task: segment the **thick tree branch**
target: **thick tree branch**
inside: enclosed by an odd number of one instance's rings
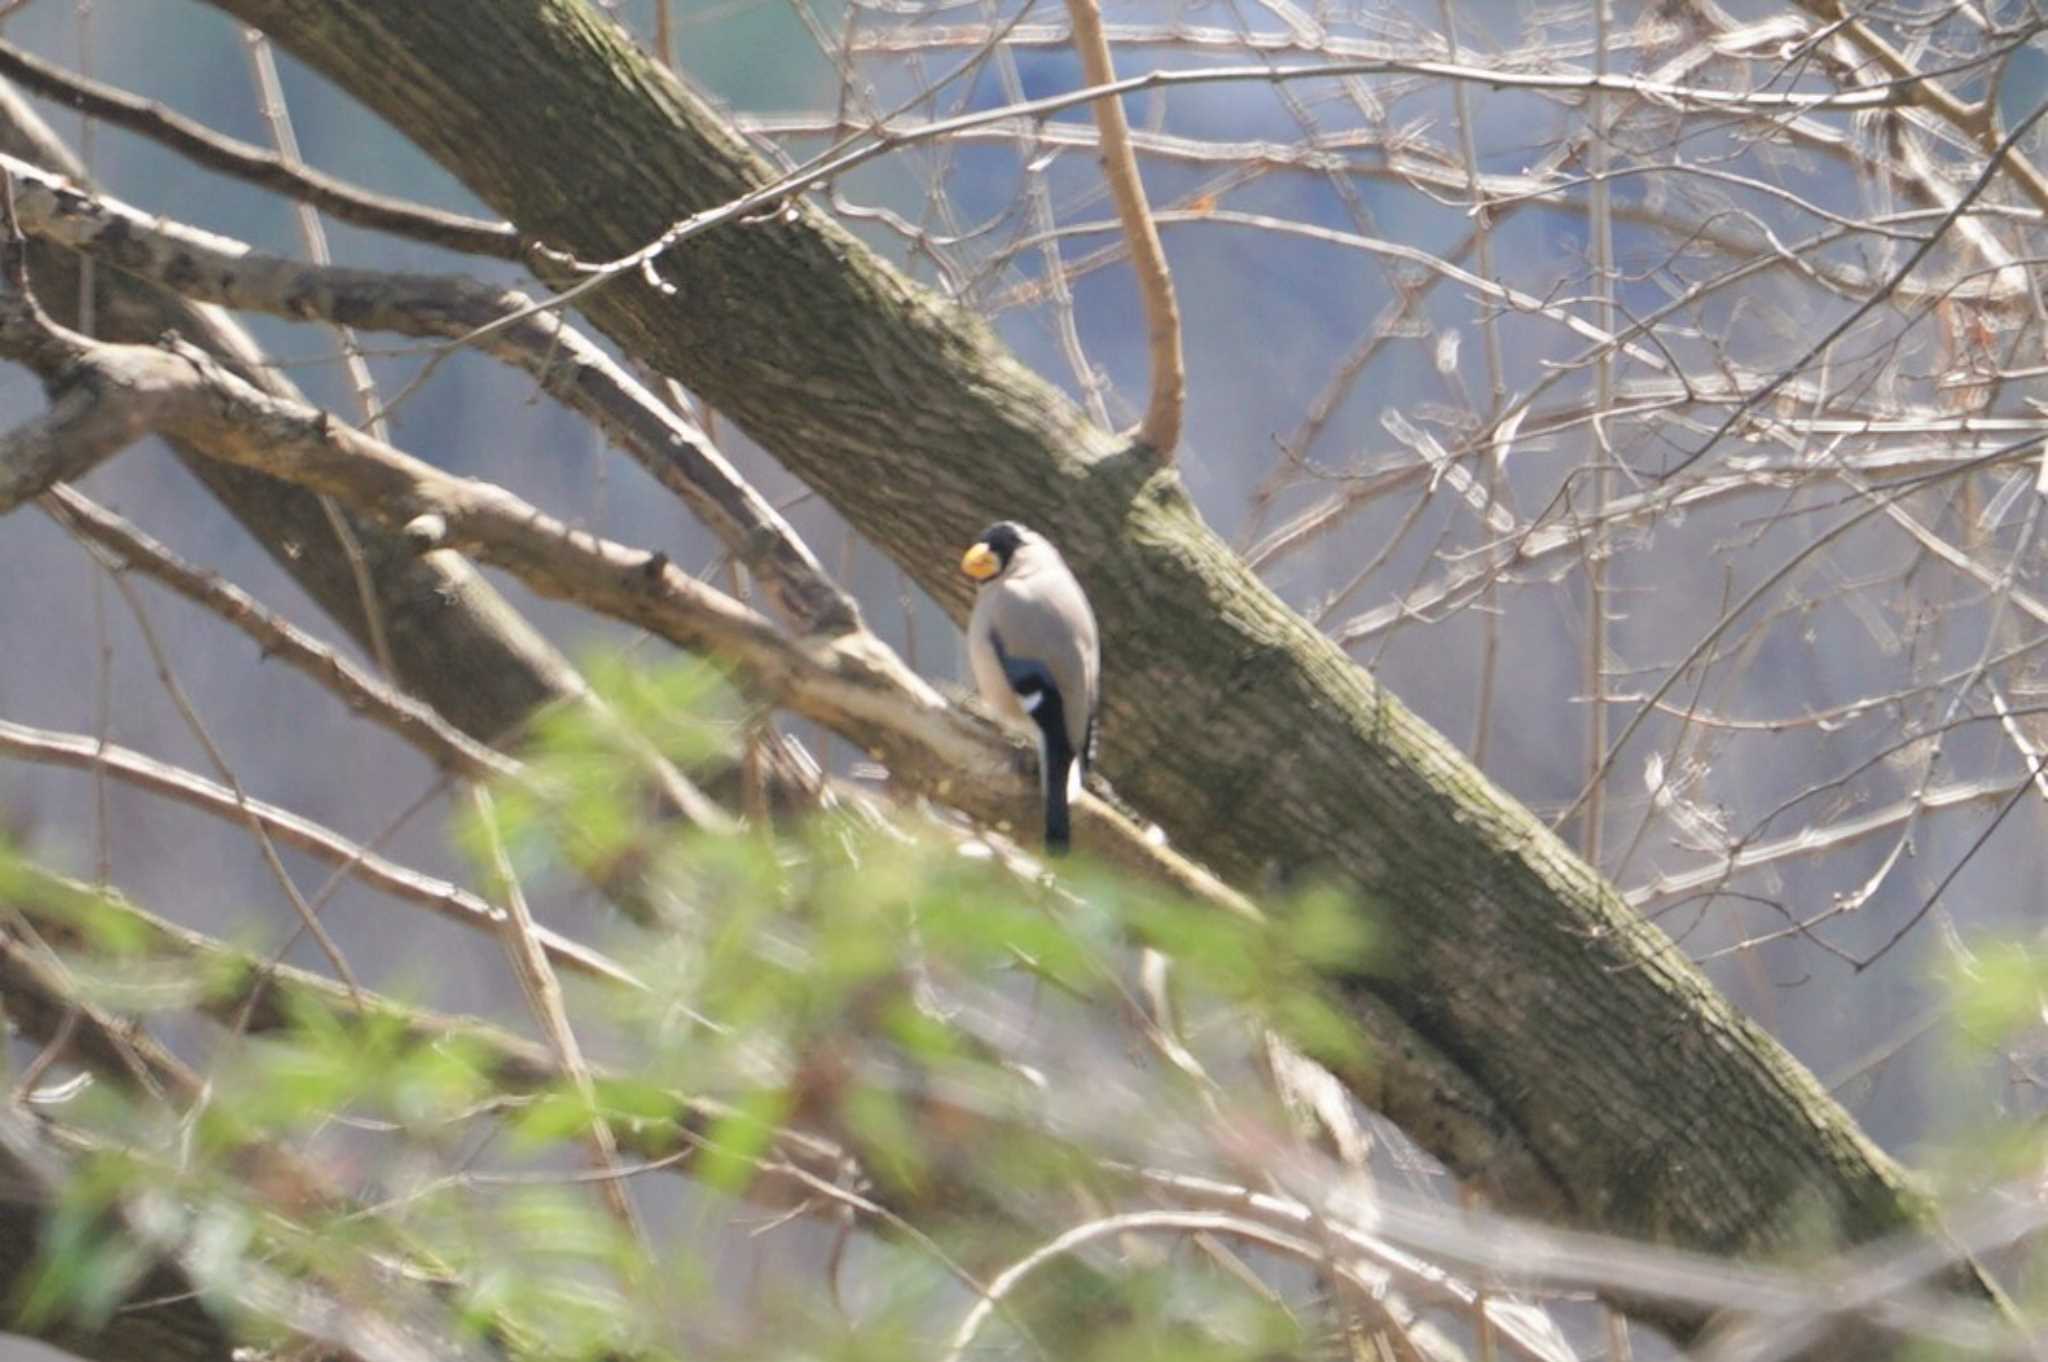
[[[424,703],[401,692],[267,608],[232,583],[182,560],[164,545],[70,487],[58,485],[42,497],[43,509],[70,532],[108,552],[122,565],[141,572],[228,622],[256,642],[265,658],[277,657],[337,696],[349,709],[384,727],[441,766],[474,779],[524,780],[527,770],[521,762],[469,737]],[[707,830],[730,832],[734,822],[672,764],[618,724],[593,700],[598,718],[620,738],[674,813]],[[646,910],[623,885],[603,886],[627,912],[643,917]],[[0,471],[5,469],[4,444],[0,444]]]
[[[139,435],[147,431],[204,442],[219,457],[291,480],[403,531],[420,553],[456,547],[516,573],[534,589],[639,624],[681,647],[731,664],[754,689],[856,740],[897,778],[1002,826],[1032,810],[1036,797],[1014,770],[1013,748],[989,726],[956,709],[865,630],[827,640],[792,641],[754,610],[681,571],[661,555],[579,533],[495,485],[452,476],[334,420],[325,412],[261,392],[182,342],[167,348],[99,344],[57,327],[18,320],[27,310],[18,299],[0,301],[0,353],[83,387],[130,414],[103,417]],[[1099,853],[1248,913],[1251,909],[1198,871],[1147,843],[1140,830],[1097,801],[1086,799]],[[982,778],[955,782],[962,771]]]
[[[154,417],[147,411],[147,392],[139,391],[130,395],[137,400],[104,404],[89,387],[75,387],[55,392],[51,407],[0,435],[0,515],[35,497],[62,480],[77,479],[137,439],[154,425]]]
[[[516,777],[523,769],[521,763],[467,736],[417,699],[394,691],[381,679],[263,605],[236,585],[185,560],[126,520],[68,486],[56,486],[45,496],[44,509],[64,528],[234,626],[256,643],[264,658],[277,658],[333,693],[345,706],[394,734],[443,767],[480,779]],[[4,444],[0,444],[0,478],[10,467]]]
[[[224,620],[255,642],[264,658],[278,658],[333,694],[347,708],[388,730],[443,768],[473,780],[502,780],[526,785],[529,771],[522,762],[468,737],[425,703],[401,692],[267,608],[232,583],[188,563],[125,520],[67,486],[58,485],[41,499],[43,510],[74,535],[104,551],[121,567],[138,571]],[[614,719],[599,701],[592,699],[592,712],[644,773],[672,813],[709,832],[732,832],[734,821],[658,751]],[[598,889],[635,920],[650,921],[657,915],[633,869],[633,857],[623,856],[608,864],[586,867]],[[765,777],[786,786],[788,776],[778,766]]]
[[[420,553],[455,547],[518,575],[533,589],[641,625],[678,646],[732,665],[751,689],[846,735],[889,766],[892,777],[1002,826],[1030,818],[1036,790],[1015,769],[1014,748],[989,725],[958,710],[866,630],[829,639],[793,640],[753,609],[679,570],[666,557],[576,531],[494,484],[453,476],[357,431],[314,408],[261,392],[191,348],[101,345],[58,329],[60,339],[14,350],[13,358],[92,381],[95,390],[117,406],[140,392],[129,427],[203,442],[218,456],[321,492],[407,535]],[[1083,836],[1097,853],[1248,913],[1252,909],[1190,866],[1148,844],[1141,831],[1098,801],[1084,799]],[[0,354],[11,335],[0,307]]]

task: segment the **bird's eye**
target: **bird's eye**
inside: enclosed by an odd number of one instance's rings
[[[1018,695],[1020,703],[1026,713],[1035,713],[1045,699],[1045,692],[1041,689],[1034,687],[1029,689],[1019,690]]]

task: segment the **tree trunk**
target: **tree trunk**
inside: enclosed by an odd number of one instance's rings
[[[1278,598],[1202,522],[1171,471],[1087,423],[1071,403],[1001,349],[981,322],[914,285],[820,214],[804,207],[692,237],[659,262],[670,296],[629,271],[578,304],[614,341],[689,385],[825,497],[958,616],[968,594],[953,565],[975,529],[1002,515],[1051,531],[1089,589],[1102,621],[1106,662],[1103,772],[1185,849],[1243,885],[1331,877],[1354,892],[1378,945],[1328,976],[1358,1006],[1388,1011],[1469,1075],[1528,1162],[1511,1170],[1439,1137],[1429,1118],[1440,1093],[1379,1090],[1370,1071],[1344,1075],[1461,1175],[1488,1186],[1502,1203],[1575,1226],[1711,1252],[1781,1259],[1931,1223],[1929,1204],[1786,1051],[1727,1004],[1665,935],[1635,915],[1590,867]],[[716,115],[588,5],[562,0],[213,0],[364,100],[521,230],[589,262],[626,255],[678,220],[768,182],[771,172]],[[1661,1316],[1682,1335],[1699,1321]]]

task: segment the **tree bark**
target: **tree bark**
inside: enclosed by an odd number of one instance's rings
[[[658,263],[668,294],[629,272],[580,300],[583,311],[617,343],[692,387],[830,501],[957,616],[969,592],[952,567],[974,529],[1002,515],[1051,531],[1088,588],[1101,618],[1106,662],[1103,771],[1183,847],[1243,885],[1323,876],[1348,887],[1377,935],[1376,949],[1326,976],[1361,1007],[1390,1009],[1420,1039],[1463,1067],[1542,1170],[1503,1173],[1433,1135],[1430,1092],[1377,1092],[1377,1101],[1461,1175],[1491,1185],[1503,1204],[1595,1230],[1712,1252],[1781,1259],[1931,1223],[1931,1206],[1782,1047],[1728,1005],[1675,946],[1542,825],[1281,601],[1204,524],[1172,473],[1088,424],[1069,401],[1001,349],[978,320],[921,290],[808,205],[694,236]],[[715,114],[590,6],[566,0],[213,0],[364,100],[522,231],[588,261],[624,256],[678,220],[769,182],[772,173]],[[1658,1321],[1688,1335],[1700,1321],[1666,1315]],[[1362,1093],[1374,1074],[1346,1073]]]

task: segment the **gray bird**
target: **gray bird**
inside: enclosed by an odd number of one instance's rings
[[[1096,621],[1086,595],[1056,548],[1040,534],[1011,521],[991,525],[963,557],[960,570],[980,584],[966,633],[969,662],[982,697],[998,714],[1030,723],[1038,742],[1045,811],[1045,847],[1050,854],[1064,853],[1070,845],[1069,804],[1079,793],[1091,758],[1099,694],[1100,656]]]

